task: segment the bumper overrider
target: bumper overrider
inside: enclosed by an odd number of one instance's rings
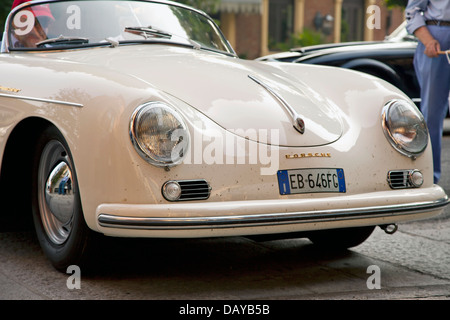
[[[259,200],[218,202],[192,202],[164,204],[102,204],[97,207],[96,217],[98,230],[106,235],[125,236],[192,238],[222,236],[236,236],[296,232],[349,227],[385,225],[404,221],[424,219],[440,214],[450,201],[441,187],[434,185],[427,188],[381,192],[321,198]]]

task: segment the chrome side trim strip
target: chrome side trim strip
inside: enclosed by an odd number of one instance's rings
[[[266,90],[274,97],[279,101],[284,108],[289,114],[292,119],[292,123],[294,128],[300,133],[303,134],[305,131],[305,126],[304,121],[297,113],[294,108],[287,103],[284,99],[271,88],[266,84],[257,78],[251,75],[248,75],[249,78],[261,86]]]
[[[287,213],[278,213],[232,216],[204,217],[147,217],[127,217],[104,214],[99,214],[98,219],[99,225],[103,227],[136,229],[155,230],[181,230],[192,229],[223,228],[251,227],[319,222],[347,220],[384,217],[398,215],[409,215],[427,211],[436,210],[449,204],[449,199],[446,197],[439,200],[415,203],[373,207],[353,208],[347,209],[314,211]]]
[[[8,94],[0,93],[0,97],[12,98],[17,99],[32,101],[42,102],[47,103],[59,104],[64,105],[78,107],[84,107],[84,105],[82,104],[70,102],[62,101],[58,100],[46,99],[31,97],[23,96]]]

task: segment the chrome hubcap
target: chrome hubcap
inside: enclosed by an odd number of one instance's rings
[[[63,224],[70,222],[73,212],[74,196],[72,190],[72,175],[69,167],[66,162],[61,162],[55,166],[55,167],[49,176],[46,185],[46,203],[52,214]]]
[[[64,147],[59,141],[53,140],[48,143],[43,150],[39,167],[38,178],[39,205],[42,224],[47,235],[52,242],[56,244],[61,244],[65,242],[69,236],[71,231],[75,207],[74,183],[73,178],[72,171],[70,166],[71,162]]]

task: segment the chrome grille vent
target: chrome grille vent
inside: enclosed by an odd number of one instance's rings
[[[203,180],[186,180],[182,181],[177,181],[181,188],[181,194],[179,199],[180,201],[187,200],[203,200],[209,198],[211,189],[207,181]]]
[[[393,170],[388,172],[387,179],[389,185],[392,189],[396,189],[415,188],[420,187],[423,181],[423,178],[419,170]]]
[[[166,182],[163,188],[163,194],[167,200],[172,201],[202,200],[208,199],[210,195],[211,188],[207,181],[202,179],[200,180],[174,180]],[[169,184],[176,185],[178,190],[176,196],[172,197],[168,197],[167,193],[165,193],[165,186]]]

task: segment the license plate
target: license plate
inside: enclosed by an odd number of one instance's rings
[[[313,169],[301,169],[279,170],[277,173],[278,177],[279,189],[281,195],[305,193],[317,193],[330,192],[345,193],[346,191],[344,172],[343,169],[329,168],[315,168]]]

